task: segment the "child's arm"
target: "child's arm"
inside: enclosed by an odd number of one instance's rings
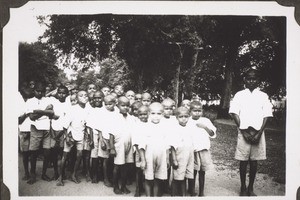
[[[175,170],[178,169],[178,163],[176,155],[176,151],[174,147],[172,145],[171,147],[171,153],[172,165]]]
[[[91,128],[87,126],[86,125],[86,129],[89,139],[90,137],[90,143],[89,144],[92,149],[94,148],[94,143],[93,132],[92,128]]]
[[[265,117],[263,120],[263,121],[262,125],[260,129],[255,136],[252,137],[252,142],[254,143],[258,143],[265,128],[266,128],[267,120],[268,122],[268,117]]]
[[[140,168],[143,170],[146,168],[146,163],[145,154],[145,150],[146,149],[142,148],[140,150],[139,148],[139,153],[141,160]]]
[[[24,113],[24,114],[18,117],[18,123],[21,124],[22,124],[29,115],[29,114]]]
[[[207,126],[201,123],[197,123],[197,125],[196,123],[197,127],[205,129],[205,131],[210,135],[208,136],[212,136],[211,137],[215,135],[215,132],[207,127]]]
[[[230,113],[230,114],[237,126],[239,129],[240,123],[240,119],[238,115],[234,113]]]
[[[115,156],[116,156],[116,152],[114,142],[114,135],[112,134],[111,133],[109,138],[110,150],[110,155]]]

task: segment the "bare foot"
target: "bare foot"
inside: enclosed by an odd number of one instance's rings
[[[86,176],[86,181],[89,182],[91,181],[90,175],[88,173]]]
[[[248,196],[258,196],[252,191],[254,190],[248,190]]]
[[[125,194],[129,194],[130,192],[130,191],[127,187],[123,187],[122,189],[121,187],[121,192]]]
[[[112,183],[110,181],[106,180],[104,180],[104,185],[107,187],[112,187]]]
[[[29,174],[25,174],[23,178],[21,179],[26,181],[30,179],[30,175]]]
[[[92,183],[97,183],[97,178],[95,177],[92,178]]]
[[[115,194],[122,194],[122,191],[118,188],[114,188],[114,190],[113,190]]]
[[[35,183],[36,181],[36,177],[35,176],[31,176],[27,182],[27,183],[31,185]]]
[[[57,181],[56,186],[64,186],[64,184],[62,180],[62,178],[58,178]]]
[[[49,182],[53,179],[50,179],[47,175],[43,174],[45,175],[42,175],[41,179]]]
[[[71,181],[76,182],[74,183],[79,184],[80,182],[81,181],[77,179],[76,176],[71,176]]]

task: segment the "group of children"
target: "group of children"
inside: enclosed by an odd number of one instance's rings
[[[199,195],[203,196],[205,171],[212,167],[212,162],[209,151],[210,145],[209,137],[215,137],[216,129],[209,119],[202,117],[202,104],[198,101],[183,101],[179,108],[175,109],[175,101],[167,97],[161,102],[152,102],[150,93],[135,94],[131,89],[124,94],[122,85],[116,85],[112,92],[107,86],[98,91],[94,84],[89,84],[85,91],[74,88],[69,91],[67,87],[60,85],[55,91],[51,91],[45,94],[45,87],[40,83],[36,83],[33,89],[34,98],[25,99],[23,109],[19,118],[20,145],[23,153],[23,161],[25,174],[24,179],[30,184],[36,183],[36,165],[39,149],[43,147],[43,162],[42,179],[47,181],[56,180],[58,186],[64,186],[65,172],[66,166],[74,164],[70,179],[76,183],[80,183],[78,176],[78,170],[82,161],[86,176],[86,180],[96,184],[99,180],[99,170],[101,169],[104,185],[108,187],[113,187],[114,194],[131,193],[126,186],[131,176],[135,176],[136,184],[135,196],[140,196],[144,190],[147,196],[161,196],[166,192],[170,192],[172,196],[186,195],[186,179],[188,182],[190,195],[195,195],[195,178],[199,171]],[[53,163],[54,177],[47,177],[48,166]],[[75,156],[71,156],[72,147],[76,149]],[[113,161],[113,169],[109,170],[111,158]],[[58,158],[61,158],[60,168],[58,168]],[[30,161],[30,173],[29,170],[29,159]]]
[[[208,118],[203,117],[203,111],[201,103],[197,99],[191,100],[184,100],[178,108],[175,107],[175,101],[167,97],[161,102],[152,102],[151,93],[135,94],[131,89],[125,93],[122,85],[116,85],[112,91],[108,86],[98,90],[95,84],[89,84],[85,90],[79,90],[75,87],[70,90],[61,84],[56,90],[45,93],[45,87],[38,82],[33,86],[34,97],[28,99],[23,95],[24,108],[20,114],[19,123],[20,146],[23,153],[23,161],[25,174],[24,179],[30,184],[36,183],[36,164],[40,149],[43,148],[43,165],[41,178],[47,181],[56,180],[56,186],[64,186],[65,172],[67,166],[71,166],[72,170],[70,180],[76,183],[80,183],[78,176],[78,170],[82,162],[86,176],[86,180],[96,184],[102,177],[105,186],[112,187],[115,194],[126,194],[131,193],[126,186],[130,179],[135,176],[136,187],[135,196],[140,196],[143,191],[147,196],[161,196],[166,192],[174,196],[195,196],[196,176],[199,182],[199,196],[204,196],[205,172],[213,167],[210,151],[210,138],[216,137],[216,128]],[[242,173],[241,178],[241,195],[247,192],[245,184],[246,169],[249,158],[241,151],[240,156]],[[238,132],[251,141],[247,154],[251,154],[251,145],[260,141],[266,121],[264,118],[262,127],[254,127],[259,130],[256,136],[244,136],[244,131]],[[247,128],[249,124],[241,122],[239,104],[234,101],[237,105],[230,110],[238,127]],[[253,195],[253,184],[256,172],[257,162],[252,161],[252,157],[250,162],[250,182],[248,194]],[[54,177],[47,177],[47,168],[53,163]],[[248,81],[248,86],[253,90],[252,81]],[[267,109],[263,116],[270,116]],[[58,167],[58,161],[61,157],[60,169]],[[251,169],[255,174],[251,176]]]

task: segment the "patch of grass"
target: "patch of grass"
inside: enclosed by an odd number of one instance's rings
[[[273,177],[275,182],[281,183],[285,183],[286,166],[286,162],[285,145],[286,144],[285,137],[285,132],[279,131],[265,130],[266,137],[267,153],[267,159],[263,161],[258,161],[258,172],[261,173],[267,174],[271,177]],[[229,168],[232,170],[238,170],[239,166],[239,162],[234,159],[234,157],[237,141],[237,130],[235,126],[218,123],[214,123],[217,128],[217,137],[211,140],[211,148],[212,158],[217,170],[221,170],[224,168]]]

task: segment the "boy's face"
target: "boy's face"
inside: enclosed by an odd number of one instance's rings
[[[122,86],[121,85],[117,85],[114,89],[114,92],[118,95],[116,96],[121,96],[124,92],[124,90]]]
[[[32,90],[35,86],[35,82],[34,81],[31,81],[29,82],[29,86]]]
[[[173,115],[173,106],[171,105],[165,105],[164,108],[164,117],[166,118],[170,118],[171,115]]]
[[[181,105],[182,106],[187,108],[190,109],[190,101],[183,101]]]
[[[118,107],[120,111],[121,114],[127,114],[129,111],[129,105],[130,107],[129,101],[119,101],[118,103]]]
[[[203,114],[203,110],[201,106],[195,106],[192,110],[191,108],[191,113],[192,119],[196,120],[200,118]]]
[[[141,102],[142,96],[141,94],[136,94],[135,97],[135,101],[140,102]]]
[[[60,102],[65,102],[66,97],[67,95],[67,91],[65,89],[61,88],[59,89],[58,89],[57,93],[57,97]]]
[[[71,103],[71,105],[76,105],[77,103],[77,96],[75,95],[71,95],[70,99]]]
[[[139,107],[135,106],[133,106],[132,109],[132,114],[136,117],[138,117],[138,111]]]
[[[109,111],[114,111],[115,103],[115,101],[114,100],[110,100],[108,101],[104,101],[105,108]]]
[[[142,104],[146,106],[149,106],[151,103],[151,97],[150,96],[146,96],[142,98]]]
[[[87,92],[83,91],[79,91],[77,95],[77,100],[79,104],[86,104],[88,101],[88,97]]]
[[[177,119],[180,125],[182,126],[186,126],[187,123],[189,118],[189,113],[187,112],[181,112],[177,114]]]
[[[125,96],[129,99],[131,104],[135,101],[135,93],[132,91],[128,91],[128,93],[127,91]]]
[[[102,107],[102,98],[101,93],[97,92],[96,92],[93,97],[93,101],[94,107]]]
[[[149,114],[147,110],[140,110],[138,113],[138,118],[141,120],[139,121],[146,122],[148,121],[148,116]]]
[[[42,87],[37,87],[34,91],[35,97],[38,99],[40,99],[44,96],[45,92],[44,88]]]
[[[96,85],[92,84],[89,84],[87,90],[87,92],[88,94],[96,92]]]
[[[106,95],[110,94],[110,89],[108,87],[104,87],[104,89],[103,87],[101,91],[103,92],[104,96],[108,96]]]
[[[259,81],[257,76],[255,72],[248,72],[244,80],[245,82],[246,89],[247,88],[251,91],[252,91],[256,88],[258,87]]]
[[[152,107],[149,113],[149,118],[152,123],[157,124],[159,123],[163,116],[163,109],[162,109],[158,107],[154,107],[153,109]]]

